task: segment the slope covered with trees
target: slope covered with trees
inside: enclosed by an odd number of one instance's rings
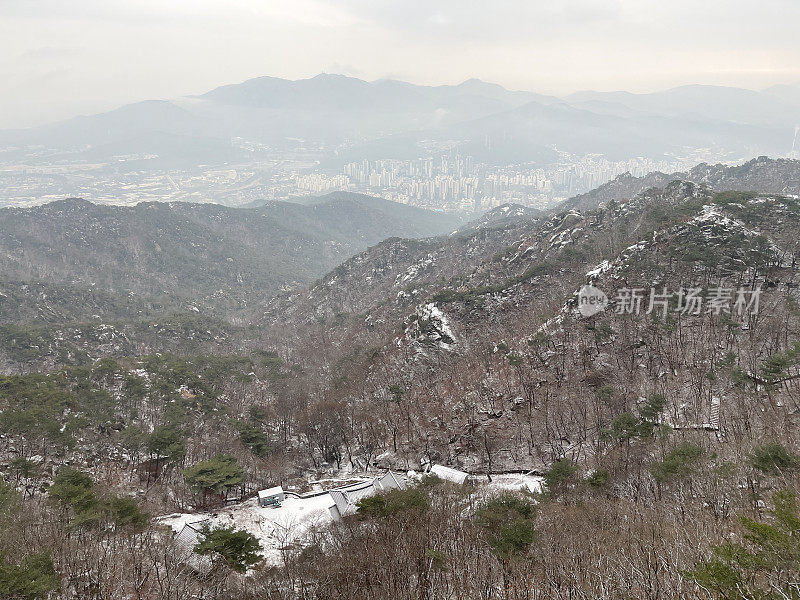
[[[356,194],[339,194],[321,198],[312,204],[272,203],[250,209],[235,209],[213,204],[143,203],[133,207],[101,206],[75,198],[29,209],[3,209],[0,215],[0,307],[5,321],[64,321],[98,314],[118,317],[190,308],[230,310],[269,297],[285,287],[308,284],[350,256],[392,235],[413,238],[444,234],[459,226],[458,218]]]
[[[112,343],[80,345],[59,324],[60,340],[43,330],[35,342],[16,346],[22,360],[0,382],[0,426],[3,475],[0,589],[32,599],[58,589],[64,597],[223,598],[793,598],[798,562],[800,315],[797,299],[800,207],[796,197],[768,192],[717,191],[695,182],[675,181],[592,210],[496,219],[445,237],[420,240],[389,239],[350,259],[301,292],[289,292],[254,308],[254,321],[239,325],[221,322],[199,341],[177,327],[170,330],[176,352],[149,353],[115,330]],[[313,479],[386,468],[405,471],[436,462],[469,471],[479,486],[463,489],[428,477],[404,490],[373,496],[342,522],[311,527],[265,564],[253,539],[237,528],[209,529],[205,544],[183,549],[152,517],[177,512],[225,511],[225,502],[276,484],[300,486]],[[509,470],[541,474],[543,490],[498,493],[492,479]],[[611,304],[589,316],[580,311],[580,288],[588,283],[605,292]],[[49,344],[54,348],[44,359],[33,348]]]

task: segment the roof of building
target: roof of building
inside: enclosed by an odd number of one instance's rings
[[[191,567],[197,570],[204,570],[209,568],[211,564],[210,559],[206,556],[200,556],[194,552],[195,546],[203,540],[202,530],[204,525],[209,525],[210,519],[203,519],[201,520],[184,524],[180,531],[174,536],[174,541],[176,548],[177,556]]]
[[[374,481],[375,486],[380,489],[390,489],[405,488],[406,480],[403,475],[395,473],[390,470],[383,475],[375,478]]]
[[[337,507],[340,513],[345,514],[352,508],[348,500],[346,493],[339,490],[331,490],[329,494]]]
[[[345,492],[349,503],[355,505],[361,500],[367,497],[374,495],[377,491],[374,485],[369,485],[361,488]]]
[[[459,484],[463,484],[469,475],[465,472],[441,465],[438,464],[431,466],[430,473],[435,475],[442,479],[444,479]]]
[[[347,514],[354,511],[357,503],[362,499],[373,495],[377,491],[373,481],[368,481],[328,491],[332,499],[333,499],[341,514]]]
[[[277,495],[284,493],[282,486],[276,486],[263,490],[258,491],[258,498],[264,498]]]

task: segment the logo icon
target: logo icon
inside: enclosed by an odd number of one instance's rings
[[[607,296],[602,290],[590,285],[585,285],[578,291],[578,305],[577,310],[582,316],[587,318],[604,311],[609,302]]]

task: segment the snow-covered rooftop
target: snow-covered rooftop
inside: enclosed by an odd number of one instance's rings
[[[285,493],[282,486],[275,486],[264,490],[260,490],[258,493],[258,498],[265,498]]]
[[[468,476],[468,473],[464,472],[448,467],[437,464],[431,467],[430,473],[435,475],[442,479],[450,481],[460,485],[463,484]]]

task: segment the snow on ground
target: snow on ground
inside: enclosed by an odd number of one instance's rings
[[[303,499],[288,497],[283,501],[280,508],[260,507],[255,498],[236,505],[229,506],[212,513],[171,514],[157,519],[158,523],[171,527],[177,534],[185,524],[209,519],[212,527],[233,525],[239,529],[245,529],[256,537],[261,544],[263,556],[269,564],[279,564],[281,560],[280,547],[300,540],[309,529],[316,525],[328,523],[333,520],[328,508],[334,503],[332,497],[327,493],[319,496]]]
[[[407,283],[409,281],[414,279],[423,271],[435,263],[434,255],[429,253],[425,257],[408,267],[404,273],[398,274],[395,280],[395,286]]]
[[[704,205],[699,214],[689,221],[688,223],[700,225],[707,224],[718,225],[728,229],[737,229],[749,236],[756,235],[756,233],[748,228],[741,222],[724,215],[719,207],[714,205]]]
[[[517,491],[540,492],[542,488],[543,477],[519,473],[521,474],[504,474],[492,475],[492,482],[490,483],[484,479],[478,483],[483,488],[490,493],[495,493],[505,491]]]
[[[441,332],[453,340],[455,340],[455,335],[453,332],[448,319],[441,309],[433,303],[429,303],[424,306],[422,314],[423,318],[434,319],[439,322]],[[448,348],[452,345],[442,341],[440,341],[440,345]]]
[[[281,508],[260,507],[256,498],[212,512],[196,513],[175,513],[157,518],[155,522],[169,527],[176,533],[180,532],[184,525],[206,520],[211,527],[230,526],[246,530],[257,538],[262,548],[262,554],[268,564],[277,565],[281,563],[280,547],[299,542],[312,527],[331,523],[333,518],[328,509],[335,503],[329,493],[314,497],[302,498],[287,497],[281,504]],[[477,479],[479,492],[487,495],[504,491],[523,491],[540,492],[543,478],[525,474],[498,474],[492,476],[491,484],[482,476]]]
[[[611,263],[607,260],[603,260],[602,262],[592,269],[586,273],[587,280],[591,281],[595,279],[607,271],[612,267]]]
[[[439,347],[445,350],[451,350],[456,338],[447,316],[435,303],[429,303],[420,307],[417,312],[420,318],[434,323],[439,334],[438,339],[428,336],[438,342]]]

